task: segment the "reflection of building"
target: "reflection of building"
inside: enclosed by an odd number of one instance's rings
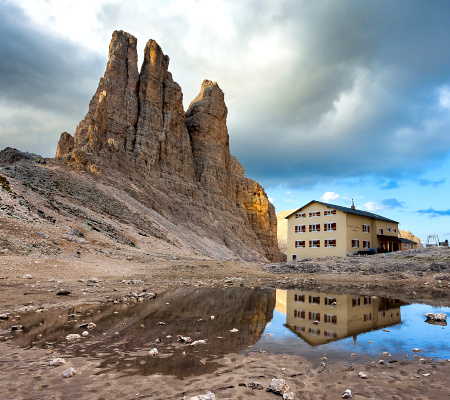
[[[288,260],[295,260],[307,257],[345,256],[356,251],[369,251],[369,249],[376,249],[390,252],[417,248],[417,244],[409,239],[398,238],[398,222],[376,214],[356,209],[353,204],[351,208],[315,201],[311,202],[293,212],[284,218],[288,220],[287,233],[287,254]]]
[[[281,298],[280,304],[285,303],[286,321],[286,326],[308,343],[314,346],[354,335],[355,341],[357,334],[401,323],[400,305],[404,304],[399,300],[387,299],[374,296],[341,295],[327,294],[315,292],[307,292],[299,290],[277,290],[277,307]]]

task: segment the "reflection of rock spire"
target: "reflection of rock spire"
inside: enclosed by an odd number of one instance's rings
[[[353,337],[354,348],[356,348],[357,334],[354,334]]]

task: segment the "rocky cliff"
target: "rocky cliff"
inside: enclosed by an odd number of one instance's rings
[[[237,256],[246,260],[255,260],[265,258],[276,261],[282,257],[277,245],[277,225],[274,207],[268,200],[263,188],[256,182],[246,177],[243,169],[235,157],[231,156],[226,121],[228,111],[224,99],[224,94],[216,83],[206,80],[202,83],[200,92],[184,113],[182,91],[168,70],[169,60],[155,41],[151,40],[146,45],[143,63],[139,72],[137,64],[136,38],[124,31],[115,31],[112,37],[106,70],[90,103],[88,112],[77,128],[73,137],[66,132],[61,135],[57,151],[57,157],[73,168],[90,172],[102,177],[120,182],[121,187],[127,187],[134,197],[172,222],[229,249]]]

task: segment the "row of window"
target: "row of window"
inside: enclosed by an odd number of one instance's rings
[[[329,223],[324,223],[324,231],[331,231],[336,230],[336,223],[331,222]],[[316,232],[320,231],[320,224],[309,224],[309,232]],[[306,225],[295,225],[295,233],[301,233],[306,231]],[[363,233],[370,233],[370,225],[363,224],[362,229]],[[387,227],[385,231],[396,233],[396,228]],[[295,218],[305,218],[305,213],[297,213]],[[384,231],[383,228],[378,228],[378,235],[383,235]],[[320,212],[311,213],[310,212],[310,216],[320,216]],[[330,211],[325,211],[325,213],[332,212]],[[312,214],[318,214],[319,215],[311,215]],[[324,214],[327,215],[332,215],[330,214]]]
[[[359,248],[360,245],[360,241],[357,239],[353,239],[352,242],[352,248]],[[370,248],[370,241],[366,240],[364,240],[363,243],[363,248],[367,248],[366,249]]]
[[[313,240],[309,240],[309,247],[312,248],[319,248],[320,246],[320,240],[318,239],[311,239]],[[325,239],[324,243],[325,247],[336,247],[336,239]],[[306,246],[306,241],[304,240],[296,240],[295,243],[295,248],[305,248]],[[353,239],[352,242],[352,248],[359,248],[360,246],[360,241],[357,239]],[[363,243],[363,248],[368,249],[370,248],[370,241],[364,240]]]
[[[309,240],[309,247],[312,248],[319,248],[320,246],[320,241],[319,239],[315,239],[313,240]],[[336,247],[336,239],[326,239],[325,242],[325,247]],[[296,240],[295,243],[295,248],[305,248],[306,246],[306,241],[304,240]]]
[[[320,304],[320,296],[314,295],[309,295],[308,300],[310,304]],[[296,293],[294,296],[294,300],[299,303],[305,303],[305,295],[300,293]],[[327,296],[325,297],[324,298],[324,304],[327,305],[335,305],[336,301],[336,298]]]
[[[378,230],[378,234],[381,235],[383,235],[384,232],[382,228],[379,228]],[[386,232],[391,232],[391,228],[390,227],[386,227]],[[396,231],[397,233],[396,228],[392,228],[392,233],[396,233]]]
[[[371,300],[372,300],[371,296],[362,296],[358,297],[352,297],[352,305],[353,307],[361,305],[361,298],[364,305],[371,304]],[[309,295],[308,300],[309,304],[316,304],[321,305],[321,297],[317,295]],[[327,305],[332,306],[336,305],[336,301],[337,301],[335,297],[325,296],[324,299],[324,304]],[[306,298],[305,294],[299,293],[295,293],[294,298],[295,302],[301,303],[305,303]]]
[[[328,314],[324,314],[324,315],[323,319],[325,323],[328,323],[337,324],[337,317],[336,315]],[[321,314],[318,312],[311,311],[309,312],[308,313],[308,319],[312,321],[316,321],[320,322],[321,318]],[[303,310],[295,309],[294,312],[294,318],[303,319],[305,319],[307,313]]]
[[[333,324],[337,324],[337,317],[336,315],[328,314],[324,314],[323,321],[325,323]],[[316,321],[320,322],[321,318],[321,314],[318,312],[311,311],[309,312],[308,313],[308,319],[312,321]],[[295,311],[294,309],[294,318],[301,319],[306,319],[306,314],[304,310],[300,310],[296,309]],[[364,314],[364,322],[373,320],[372,319],[372,314],[373,313],[369,312]]]
[[[335,339],[336,337],[337,339],[337,335],[334,331],[324,330],[324,336]],[[300,325],[294,325],[294,332],[299,333],[305,333],[306,331],[305,327]],[[308,328],[308,333],[312,334],[317,336],[321,334],[321,330],[317,328]]]
[[[323,224],[323,227],[324,231],[335,231],[336,229],[336,223],[330,222],[332,223],[327,223]],[[310,224],[309,227],[309,232],[319,232],[321,228],[321,224]],[[295,228],[295,233],[305,233],[306,231],[306,225],[296,225]]]
[[[322,214],[321,213],[320,211],[312,211],[314,212],[309,212],[309,217],[318,217]],[[334,215],[336,214],[336,210],[332,209],[334,210],[325,210],[323,214],[323,215],[327,216],[328,215]],[[302,213],[298,212],[300,213],[296,213],[295,218],[299,218],[298,219],[302,218],[306,218],[306,213]]]

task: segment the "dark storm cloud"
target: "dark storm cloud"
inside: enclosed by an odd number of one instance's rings
[[[1,98],[11,102],[31,105],[37,108],[52,108],[67,113],[79,112],[81,108],[86,109],[86,93],[90,91],[92,95],[99,78],[106,62],[91,53],[87,53],[75,43],[71,43],[66,40],[58,39],[35,28],[21,10],[9,4],[0,4],[0,74]]]
[[[52,155],[61,132],[65,130],[73,133],[77,123],[83,118],[106,61],[91,53],[85,51],[75,43],[59,39],[33,27],[33,23],[26,17],[20,9],[10,4],[0,3],[0,105],[2,113],[0,124],[0,148],[11,145],[27,150],[43,153],[47,156]]]
[[[427,3],[391,2],[326,2],[320,6],[316,3],[285,1],[280,8],[280,13],[272,19],[272,29],[284,29],[288,29],[292,39],[289,45],[297,55],[293,66],[287,65],[282,73],[267,76],[265,97],[260,99],[250,93],[247,99],[238,99],[233,110],[240,113],[239,118],[230,116],[231,147],[250,175],[270,187],[287,181],[288,186],[299,186],[328,180],[368,175],[384,178],[404,179],[422,172],[435,162],[448,156],[450,151],[450,137],[446,133],[450,128],[450,111],[439,106],[439,90],[450,85],[450,54],[447,48],[450,27],[447,22],[450,6],[448,2]],[[248,30],[250,36],[243,35],[249,41],[257,29],[252,25]],[[258,3],[257,7],[262,14],[264,7]],[[243,124],[245,114],[249,119]]]

